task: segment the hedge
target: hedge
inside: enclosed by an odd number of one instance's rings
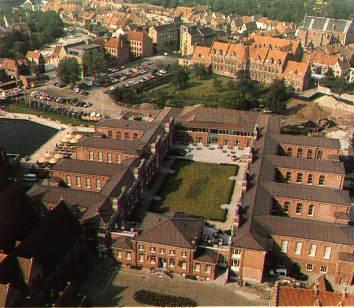
[[[197,303],[193,300],[189,298],[185,297],[176,296],[165,294],[158,293],[146,290],[140,290],[136,292],[135,291],[134,298],[135,300],[140,303],[154,306],[165,307],[196,307]]]

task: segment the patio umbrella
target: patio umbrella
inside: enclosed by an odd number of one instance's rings
[[[63,155],[59,153],[56,153],[54,156],[55,159],[58,159],[63,158]]]
[[[53,157],[54,158],[52,158],[48,161],[50,164],[54,164],[57,163],[58,159]]]
[[[76,134],[74,138],[77,140],[80,140],[82,137],[82,135],[77,134],[77,136]]]
[[[70,140],[71,145],[72,144],[75,144],[79,141],[77,139],[73,138]]]
[[[66,138],[70,139],[69,140],[75,137],[73,136],[75,135],[68,133],[66,136]]]
[[[61,140],[62,143],[66,143],[70,141],[69,140],[67,137],[63,137]]]

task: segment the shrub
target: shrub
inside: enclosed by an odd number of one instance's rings
[[[158,293],[146,290],[140,290],[136,292],[135,291],[134,298],[135,300],[140,303],[154,306],[167,307],[193,307],[197,306],[197,303],[193,300],[189,298],[185,297],[176,296],[165,294]]]

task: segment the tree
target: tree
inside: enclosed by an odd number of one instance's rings
[[[225,102],[226,107],[231,108],[235,108],[244,110],[248,110],[259,106],[259,99],[260,93],[258,84],[256,82],[249,79],[242,79],[231,83],[229,82],[228,86],[232,92],[228,96]]]
[[[70,84],[74,85],[76,82],[80,80],[81,73],[81,69],[76,59],[71,57],[64,57],[60,62],[58,66],[57,73],[57,75],[62,82],[66,84]]]
[[[284,82],[284,80],[274,80],[270,86],[268,91],[266,95],[265,94],[264,103],[265,107],[266,107],[272,111],[276,112],[280,112],[284,110],[286,108],[287,102],[291,95],[291,89],[286,86]]]
[[[197,77],[201,80],[201,79],[205,79],[207,75],[207,72],[204,64],[199,63],[195,63],[193,66],[193,69],[196,76]]]
[[[84,55],[83,59],[83,63],[84,75],[89,75],[89,76],[93,75],[96,79],[97,74],[104,72],[106,69],[106,61],[104,52],[96,49],[89,51]]]
[[[189,78],[189,72],[188,68],[176,64],[172,66],[171,71],[171,84],[175,86],[177,89],[181,89],[185,88],[188,82]]]

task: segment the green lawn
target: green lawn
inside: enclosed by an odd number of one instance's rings
[[[25,106],[25,105],[18,102],[17,102],[6,105],[5,110],[8,112],[16,113],[31,114],[44,117],[56,121],[58,121],[64,124],[70,124],[74,126],[85,125],[83,126],[93,125],[97,122],[89,121],[84,121],[79,119],[67,117],[60,114],[44,111],[42,111],[38,109]]]
[[[187,213],[191,215],[201,216],[213,220],[224,221],[226,212],[219,206],[229,203],[233,191],[234,183],[229,177],[237,174],[238,170],[238,166],[210,164],[206,163],[191,162],[182,160],[177,160],[175,164],[176,173],[168,176],[159,194],[162,199],[154,205],[154,210],[164,211],[178,211]]]
[[[213,75],[210,76],[206,79],[201,80],[192,75],[186,88],[181,90],[176,90],[174,86],[169,83],[165,85],[159,87],[150,91],[151,94],[156,95],[157,92],[167,92],[173,95],[173,99],[183,101],[185,105],[203,104],[212,105],[218,104],[217,102],[220,97],[220,93],[224,93],[222,94],[227,97],[227,93],[231,92],[227,85],[228,81],[233,80],[230,78]],[[221,89],[215,89],[213,85],[213,79],[217,79],[221,81]]]

